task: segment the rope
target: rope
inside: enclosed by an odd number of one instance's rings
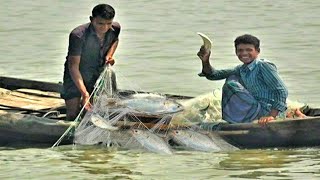
[[[94,90],[93,91],[90,95],[88,101],[87,100],[81,109],[78,115],[74,121],[74,122],[78,122],[80,118],[83,111],[84,111],[85,107],[90,100],[92,96],[97,90],[98,89],[101,87],[102,83],[100,85],[100,83],[103,79],[103,78],[105,75],[107,71],[108,67],[106,69],[105,67],[103,71],[97,80],[94,86]],[[68,128],[61,136],[52,146],[51,148],[55,148],[54,147],[59,145],[63,139],[69,132],[73,127],[77,126],[78,125],[71,124]]]

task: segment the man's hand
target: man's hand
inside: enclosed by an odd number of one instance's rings
[[[87,111],[91,111],[92,107],[92,104],[90,102],[90,96],[88,92],[86,92],[85,95],[82,96],[82,106],[84,106],[84,107]]]
[[[209,58],[211,53],[211,51],[209,51],[202,45],[198,53],[197,54],[200,59],[204,62],[209,62]]]
[[[261,125],[265,125],[269,122],[273,120],[275,120],[273,116],[264,116],[266,117],[261,117],[258,121],[259,124]]]
[[[114,65],[115,61],[113,58],[114,57],[111,57],[107,56],[105,60],[106,65],[107,64],[110,64],[111,66]]]

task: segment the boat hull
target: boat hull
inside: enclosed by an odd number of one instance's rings
[[[19,93],[19,103],[5,101],[4,95],[0,96],[0,129],[0,146],[6,146],[13,143],[36,144],[47,144],[51,146],[56,142],[73,122],[64,121],[65,113],[65,106],[60,106],[61,100],[57,94],[62,85],[58,83],[51,83],[11,78],[7,77],[0,77],[0,87],[15,92],[20,89],[28,89],[41,91],[41,93],[37,92],[37,99],[33,91],[22,96]],[[214,126],[211,124],[200,124],[204,128],[199,130],[219,136],[236,147],[249,149],[256,148],[311,147],[320,145],[320,117],[309,117],[302,119],[293,119],[273,121],[263,126],[256,123],[230,124],[224,123]],[[189,99],[193,97],[174,95],[167,95],[167,97],[177,100],[184,99]],[[146,116],[143,122],[150,126],[154,125],[155,119]],[[69,144],[73,142],[73,137],[70,135],[63,139],[61,144]],[[131,124],[121,125],[124,130],[136,126],[138,122],[131,122]],[[134,91],[120,90],[119,93],[123,96],[132,94]],[[44,103],[32,104],[32,102],[39,102],[43,99],[50,104],[55,104],[50,108]],[[51,112],[58,112],[59,116],[53,118],[45,115]],[[31,102],[31,106],[25,106],[27,102]],[[25,96],[25,100],[20,98]],[[30,101],[30,99],[35,99],[34,101]]]

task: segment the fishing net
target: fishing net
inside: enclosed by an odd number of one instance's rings
[[[107,67],[98,80],[91,99],[93,106],[91,110],[85,113],[75,131],[74,136],[74,144],[88,145],[101,144],[108,146],[116,145],[130,147],[140,139],[140,135],[150,137],[150,134],[140,133],[135,136],[136,131],[131,130],[134,128],[141,129],[155,134],[156,131],[168,125],[173,114],[183,111],[183,108],[181,104],[173,100],[168,99],[166,96],[154,93],[141,93],[134,91],[119,93],[117,89],[116,78],[115,74],[111,68]],[[149,123],[153,125],[151,126],[145,125]]]
[[[193,131],[193,137],[196,137],[195,129],[199,128],[198,124],[201,122],[209,122],[215,119],[219,120],[221,118],[220,103],[221,95],[219,90],[209,94],[205,94],[195,98],[182,99],[178,100],[164,95],[153,93],[146,93],[135,91],[118,91],[117,87],[115,74],[111,68],[107,67],[98,79],[93,92],[90,98],[93,108],[82,116],[79,117],[80,122],[76,128],[74,134],[74,144],[81,145],[100,145],[118,147],[129,149],[144,149],[159,153],[172,154],[170,140],[171,135],[177,137],[182,134],[182,139],[190,136],[189,133],[172,133],[174,129],[184,128]],[[190,146],[192,139],[188,139],[186,143]]]
[[[89,111],[85,113],[80,113],[75,122],[80,122],[76,128],[74,134],[74,143],[80,145],[95,145],[100,144],[108,147],[113,146],[131,149],[145,149],[159,153],[171,154],[174,143],[196,150],[208,151],[224,149],[232,149],[233,146],[224,141],[218,136],[211,133],[203,132],[205,129],[200,123],[209,123],[211,128],[218,123],[226,123],[221,118],[221,99],[222,93],[220,89],[216,89],[213,93],[202,94],[194,98],[187,98],[179,99],[164,95],[153,93],[144,93],[140,91],[118,91],[115,74],[111,68],[107,67],[98,79],[93,92],[90,98],[93,108]],[[301,107],[300,103],[289,102],[288,108]],[[60,143],[60,141],[71,128],[71,126],[58,141],[53,146]],[[212,139],[215,143],[211,143]]]

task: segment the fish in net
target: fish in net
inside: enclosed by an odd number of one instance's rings
[[[162,124],[168,125],[172,114],[183,111],[183,106],[174,100],[170,99],[163,95],[152,93],[139,93],[135,92],[130,94],[120,94],[117,89],[115,73],[113,72],[111,68],[107,67],[106,71],[101,75],[97,82],[97,87],[96,87],[92,97],[93,103],[93,108],[84,115],[75,130],[74,135],[74,144],[85,145],[94,145],[101,144],[107,146],[117,146],[125,148],[139,147],[144,148],[157,153],[161,152],[167,154],[171,153],[170,147],[165,140],[163,133],[155,132],[159,130]],[[144,124],[145,121],[149,122],[153,121],[153,127],[148,127]]]

